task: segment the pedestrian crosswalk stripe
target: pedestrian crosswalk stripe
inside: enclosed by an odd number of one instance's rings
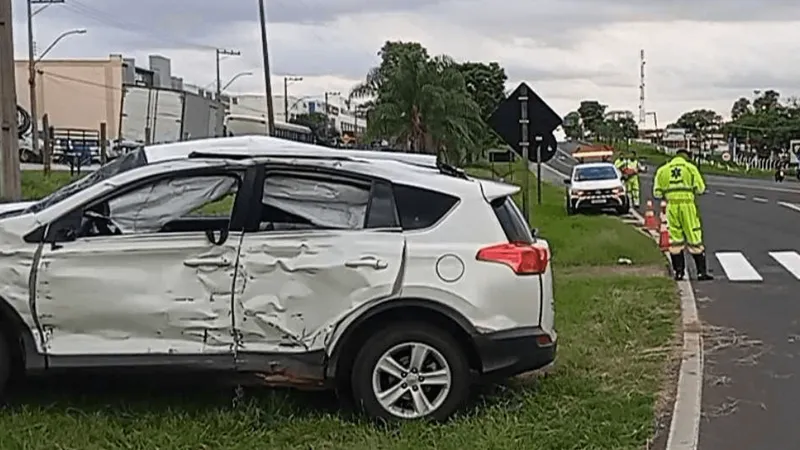
[[[769,255],[779,263],[796,278],[800,280],[800,254],[793,251],[784,251],[780,252],[770,252]]]
[[[715,255],[723,269],[728,279],[732,281],[764,281],[761,276],[749,262],[745,256],[739,252],[717,252]]]

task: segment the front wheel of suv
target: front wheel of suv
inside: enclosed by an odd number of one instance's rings
[[[0,331],[0,399],[3,398],[6,391],[6,387],[11,373],[11,357],[5,335]]]
[[[435,421],[445,421],[468,400],[471,386],[471,375],[467,357],[462,348],[451,335],[426,324],[410,322],[391,326],[378,331],[367,339],[356,357],[351,378],[353,396],[356,404],[370,417],[386,421],[397,420],[431,419]]]

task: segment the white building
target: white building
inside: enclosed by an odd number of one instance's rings
[[[288,123],[299,115],[317,112],[325,113],[325,98],[318,96],[291,96],[285,101],[283,95],[273,95],[274,116],[276,121]],[[349,110],[343,98],[339,96],[328,96],[328,116],[333,123],[336,130],[343,135],[363,134],[366,130],[366,120],[362,116],[357,117],[353,111]],[[250,115],[265,117],[267,113],[266,99],[264,94],[230,94],[230,113],[235,114]],[[288,118],[286,113],[288,108]]]

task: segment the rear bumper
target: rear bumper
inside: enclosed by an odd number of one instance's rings
[[[483,369],[482,378],[506,378],[545,367],[554,362],[557,348],[557,337],[547,333],[539,327],[520,327],[481,335],[476,338],[477,349],[481,360]],[[544,345],[543,341],[551,341]]]

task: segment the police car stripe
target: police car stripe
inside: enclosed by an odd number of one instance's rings
[[[794,251],[783,251],[779,252],[771,252],[768,254],[780,264],[796,278],[800,281],[800,254]]]
[[[738,252],[717,252],[715,255],[723,269],[728,279],[732,281],[763,281],[763,279],[742,253]]]

